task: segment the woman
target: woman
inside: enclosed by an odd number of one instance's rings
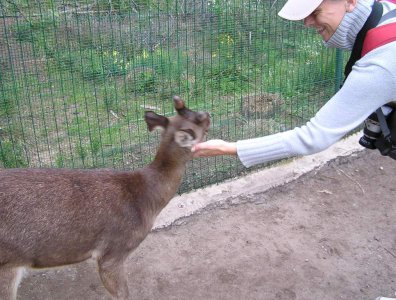
[[[355,62],[352,69],[342,87],[317,113],[307,124],[299,128],[259,138],[238,141],[234,143],[221,140],[211,140],[196,145],[192,150],[196,156],[237,155],[246,167],[270,161],[298,155],[308,155],[324,150],[336,142],[349,132],[359,126],[370,115],[380,107],[396,99],[396,42],[390,42],[371,51]],[[314,28],[322,36],[325,47],[333,47],[352,51],[358,35],[373,12],[373,7],[380,6],[382,15],[396,9],[396,5],[386,1],[374,4],[375,0],[289,0],[279,12],[279,16],[291,20],[304,20],[305,26]],[[396,17],[392,17],[380,25],[396,21]]]

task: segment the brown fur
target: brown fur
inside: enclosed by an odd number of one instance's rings
[[[157,156],[152,163],[141,169],[131,172],[99,169],[95,170],[49,169],[13,169],[0,171],[0,299],[14,299],[20,275],[20,267],[45,268],[77,263],[93,257],[97,260],[101,279],[108,292],[116,299],[128,299],[128,289],[124,271],[124,263],[129,254],[142,242],[152,228],[155,218],[175,194],[181,182],[187,161],[192,160],[191,145],[203,140],[209,126],[209,114],[200,112],[194,112],[184,107],[183,101],[175,96],[175,107],[179,114],[169,119],[151,112],[146,113],[145,118],[150,131],[157,127],[164,128]]]

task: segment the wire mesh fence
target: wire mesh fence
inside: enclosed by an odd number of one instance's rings
[[[0,167],[53,167],[86,168],[110,167],[121,169],[136,169],[152,161],[158,141],[158,135],[148,133],[143,118],[144,110],[150,110],[167,115],[173,115],[172,95],[180,95],[191,109],[210,111],[212,122],[209,138],[219,138],[231,141],[266,135],[287,130],[305,123],[334,92],[338,81],[336,67],[336,52],[323,47],[320,37],[314,32],[304,28],[302,22],[286,22],[278,17],[277,12],[285,1],[155,0],[126,1],[60,0],[33,1],[23,0],[0,0]],[[180,191],[184,192],[233,177],[246,171],[236,157],[218,157],[197,159],[191,162]]]

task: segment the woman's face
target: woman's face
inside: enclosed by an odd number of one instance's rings
[[[351,12],[356,6],[356,0],[324,0],[309,16],[304,19],[304,25],[308,27],[314,27],[317,31],[322,37],[324,41],[328,41],[334,33],[338,27],[342,20],[346,12]]]

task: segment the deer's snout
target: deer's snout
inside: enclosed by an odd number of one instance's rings
[[[209,113],[205,112],[198,112],[196,118],[198,122],[199,123],[205,125],[207,127],[209,127],[210,123],[210,117]]]

